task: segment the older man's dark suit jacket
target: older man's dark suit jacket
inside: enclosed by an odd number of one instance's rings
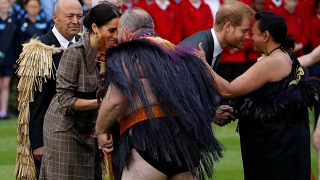
[[[56,93],[56,83],[55,79],[50,79],[46,81],[48,82],[47,83],[43,83],[42,90],[42,92],[40,92],[36,91],[34,97],[34,102],[30,103],[30,113],[29,132],[29,136],[31,144],[31,147],[33,150],[40,147],[43,147],[43,122],[45,114],[47,110],[52,99]],[[51,29],[50,31],[41,37],[40,40],[43,43],[47,45],[53,45],[56,47],[61,47],[60,43],[59,42],[53,33]],[[53,54],[53,61],[56,68],[57,70],[63,51],[59,53]],[[81,37],[77,36],[76,35],[76,40],[77,40]]]
[[[199,43],[202,42],[202,46],[206,54],[206,58],[207,62],[211,65],[212,63],[214,48],[214,42],[213,37],[210,29],[202,31],[201,31],[194,34],[180,42],[179,45],[189,45],[195,48],[195,49],[199,49]],[[219,63],[219,59],[218,57],[213,67],[216,71],[217,66]]]

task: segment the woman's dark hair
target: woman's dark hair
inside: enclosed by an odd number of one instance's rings
[[[295,42],[293,38],[287,35],[288,31],[285,19],[278,15],[272,12],[257,12],[255,16],[255,20],[259,21],[258,27],[261,32],[263,32],[268,31],[275,42],[280,44],[282,48],[286,50],[290,50],[294,48],[294,44]]]
[[[24,0],[23,3],[24,7],[32,0]],[[41,3],[40,0],[36,0],[39,4],[41,7]]]
[[[92,29],[91,25],[94,23],[99,27],[103,26],[104,25],[113,19],[121,16],[121,14],[117,7],[114,5],[110,3],[103,3],[95,6],[88,12],[84,18],[84,20],[83,24],[91,33]]]

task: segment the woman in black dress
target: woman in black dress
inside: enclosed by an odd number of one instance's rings
[[[316,104],[316,97],[319,92],[319,82],[305,75],[303,69],[296,57],[289,52],[294,46],[294,41],[287,37],[287,27],[283,18],[271,12],[261,12],[256,14],[256,19],[252,31],[252,39],[257,50],[265,55],[243,74],[231,82],[226,81],[213,71],[214,78],[216,82],[216,87],[219,93],[226,98],[232,99],[239,121],[239,130],[244,171],[245,180],[279,180],[277,179],[303,180],[310,179],[310,139],[307,107]]]

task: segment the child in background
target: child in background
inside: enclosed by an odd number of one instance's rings
[[[294,49],[294,52],[296,56],[300,56],[304,54],[304,48],[309,42],[309,28],[307,19],[305,19],[304,13],[301,9],[297,8],[298,6],[298,0],[284,0],[284,5],[277,9],[275,12],[276,13],[284,18],[287,24],[288,29],[288,33],[289,35],[294,37],[295,41],[296,41]]]
[[[8,112],[9,90],[9,86],[11,78],[13,74],[13,65],[17,57],[15,53],[16,46],[15,39],[17,27],[17,21],[16,17],[12,11],[10,11],[11,8],[8,0],[0,0],[0,119],[10,119],[10,113]]]
[[[49,30],[50,26],[50,24],[48,23],[43,11],[42,10],[40,0],[25,0],[24,3],[24,8],[26,12],[23,16],[19,22],[19,31],[20,44],[25,42],[34,37],[39,37],[44,34]]]
[[[314,49],[319,45],[320,45],[320,0],[315,0],[314,9],[316,13],[315,14],[312,18],[311,16],[311,24],[309,28],[310,28],[310,34],[311,48]]]
[[[145,9],[152,17],[154,22],[155,28],[156,33],[158,33],[160,37],[166,39],[175,44],[179,43],[182,39],[181,19],[179,10],[175,4],[171,4],[169,0],[156,0],[148,6],[145,7]]]
[[[179,8],[181,15],[180,23],[182,24],[182,39],[184,39],[199,31],[204,30],[206,30],[212,28],[214,23],[213,17],[209,6],[201,0],[189,0],[181,3],[181,7]]]
[[[9,0],[10,7],[10,11],[12,11],[16,17],[17,19],[21,19],[21,18],[25,13],[24,9],[23,9],[21,4],[16,2],[16,0]],[[22,0],[24,1],[26,0]]]
[[[134,3],[135,8],[136,7],[139,7],[143,9],[147,9],[154,1],[155,0],[141,0],[139,1]]]

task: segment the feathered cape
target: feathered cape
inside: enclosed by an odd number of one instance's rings
[[[133,135],[126,133],[120,140],[120,149],[116,150],[118,153],[117,162],[121,172],[131,159],[131,147],[149,152],[155,160],[165,156],[168,161],[179,164],[181,160],[187,162],[188,168],[196,176],[203,178],[206,174],[209,178],[213,176],[213,163],[222,156],[220,145],[214,136],[211,124],[215,114],[215,110],[219,103],[219,98],[213,84],[213,80],[210,73],[202,62],[195,56],[191,47],[176,47],[167,41],[157,37],[145,37],[136,39],[118,46],[108,51],[107,61],[106,86],[111,83],[119,87],[123,92],[127,98],[131,108],[135,109],[136,105],[134,101],[134,96],[137,96],[142,103],[147,112],[149,119],[153,119],[153,115],[145,92],[142,83],[139,78],[143,77],[147,79],[152,91],[157,99],[158,104],[165,112],[169,123],[156,123],[159,121],[148,121],[150,126],[140,129],[136,125]],[[182,131],[182,133],[192,137],[189,139],[172,139],[174,135],[173,130]],[[178,150],[183,153],[183,159],[179,159],[177,154]],[[177,118],[173,117],[171,112],[176,112]],[[170,139],[178,142],[175,143],[170,142]],[[137,137],[134,133],[140,134]],[[154,132],[164,132],[160,134]],[[149,145],[145,145],[147,141]]]
[[[271,123],[272,120],[279,120],[279,118],[284,119],[287,121],[295,118],[289,118],[302,111],[305,111],[307,107],[317,106],[319,105],[320,81],[319,79],[309,76],[305,74],[303,69],[298,61],[295,57],[291,56],[293,62],[292,66],[292,70],[289,76],[280,81],[275,83],[271,83],[267,84],[255,92],[243,98],[233,101],[233,106],[235,106],[237,110],[237,117],[240,119],[244,117],[257,120],[266,123]]]

